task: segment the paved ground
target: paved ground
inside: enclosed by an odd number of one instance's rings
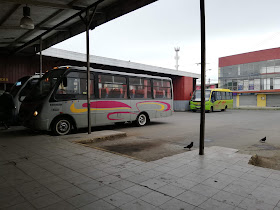
[[[269,209],[280,210],[280,171],[268,169],[248,165],[249,155],[237,153],[235,149],[214,146],[205,149],[205,156],[199,156],[197,150],[189,151],[152,161],[145,162],[87,147],[71,142],[68,137],[53,137],[46,134],[35,133],[18,127],[5,131],[0,131],[0,209],[125,209],[197,209]],[[212,113],[207,116],[207,139],[211,130],[216,128],[216,140],[208,143],[218,143],[230,139],[234,139],[234,130],[228,136],[220,132],[229,124],[227,117],[235,123],[240,116],[247,116],[240,119],[240,126],[232,124],[233,128],[237,128],[244,133],[248,133],[246,137],[256,138],[265,131],[269,133],[268,137],[273,141],[276,124],[267,125],[270,116],[270,122],[277,122],[278,112],[274,111],[263,113],[258,113],[262,121],[263,127],[257,119],[255,111],[247,113],[234,110],[226,113]],[[155,137],[155,132],[162,132],[161,138],[167,137],[174,129],[180,145],[190,141],[179,139],[187,134],[191,137],[196,131],[192,129],[192,124],[199,123],[199,113],[176,113],[174,118],[156,120],[152,125],[145,128],[121,127],[114,129],[118,131],[129,130],[128,137],[137,136],[146,136]],[[177,117],[176,122],[185,123],[188,128],[182,131],[175,125],[171,123]],[[250,130],[249,122],[256,122],[255,127],[263,130]],[[218,118],[222,119],[220,123],[215,125],[208,123]],[[78,139],[81,134],[77,134],[74,139]],[[190,125],[186,119],[191,120]]]
[[[75,144],[59,138],[51,138],[42,135],[39,139],[25,137],[9,139],[0,139],[1,162],[0,169],[0,209],[121,209],[223,209],[280,209],[280,172],[256,167],[246,164],[250,156],[236,153],[236,150],[218,147],[212,147],[205,150],[206,156],[199,156],[197,151],[186,152],[147,163]]]

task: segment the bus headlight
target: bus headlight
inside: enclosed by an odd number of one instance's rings
[[[36,111],[34,111],[33,115],[36,117],[38,114],[38,112]]]

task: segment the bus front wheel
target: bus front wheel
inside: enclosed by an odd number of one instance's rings
[[[55,119],[52,125],[52,128],[51,129],[54,135],[66,135],[70,133],[72,125],[71,120],[70,120],[67,118],[59,118]]]
[[[149,120],[147,115],[143,113],[142,113],[140,114],[139,114],[136,120],[136,125],[140,127],[141,126],[142,126],[146,125]]]

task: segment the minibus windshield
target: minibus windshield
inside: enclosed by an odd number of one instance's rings
[[[64,69],[55,69],[57,70],[53,70],[46,73],[44,75],[35,86],[31,91],[29,95],[24,99],[24,101],[28,102],[40,100],[44,98],[49,95],[50,91],[51,92],[55,85],[57,81],[65,71]]]
[[[10,91],[10,94],[14,97],[16,96],[19,91],[26,82],[30,77],[31,76],[26,76],[24,77],[19,79],[12,87]]]
[[[193,93],[192,100],[193,101],[201,101],[201,90],[197,90]],[[211,92],[211,90],[205,90],[205,101],[209,101],[210,96]]]

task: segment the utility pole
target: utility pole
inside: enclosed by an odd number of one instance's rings
[[[176,63],[175,68],[177,71],[179,66],[178,63],[179,57],[178,54],[179,50],[180,52],[180,47],[176,47],[174,48],[176,53],[175,58]]]

